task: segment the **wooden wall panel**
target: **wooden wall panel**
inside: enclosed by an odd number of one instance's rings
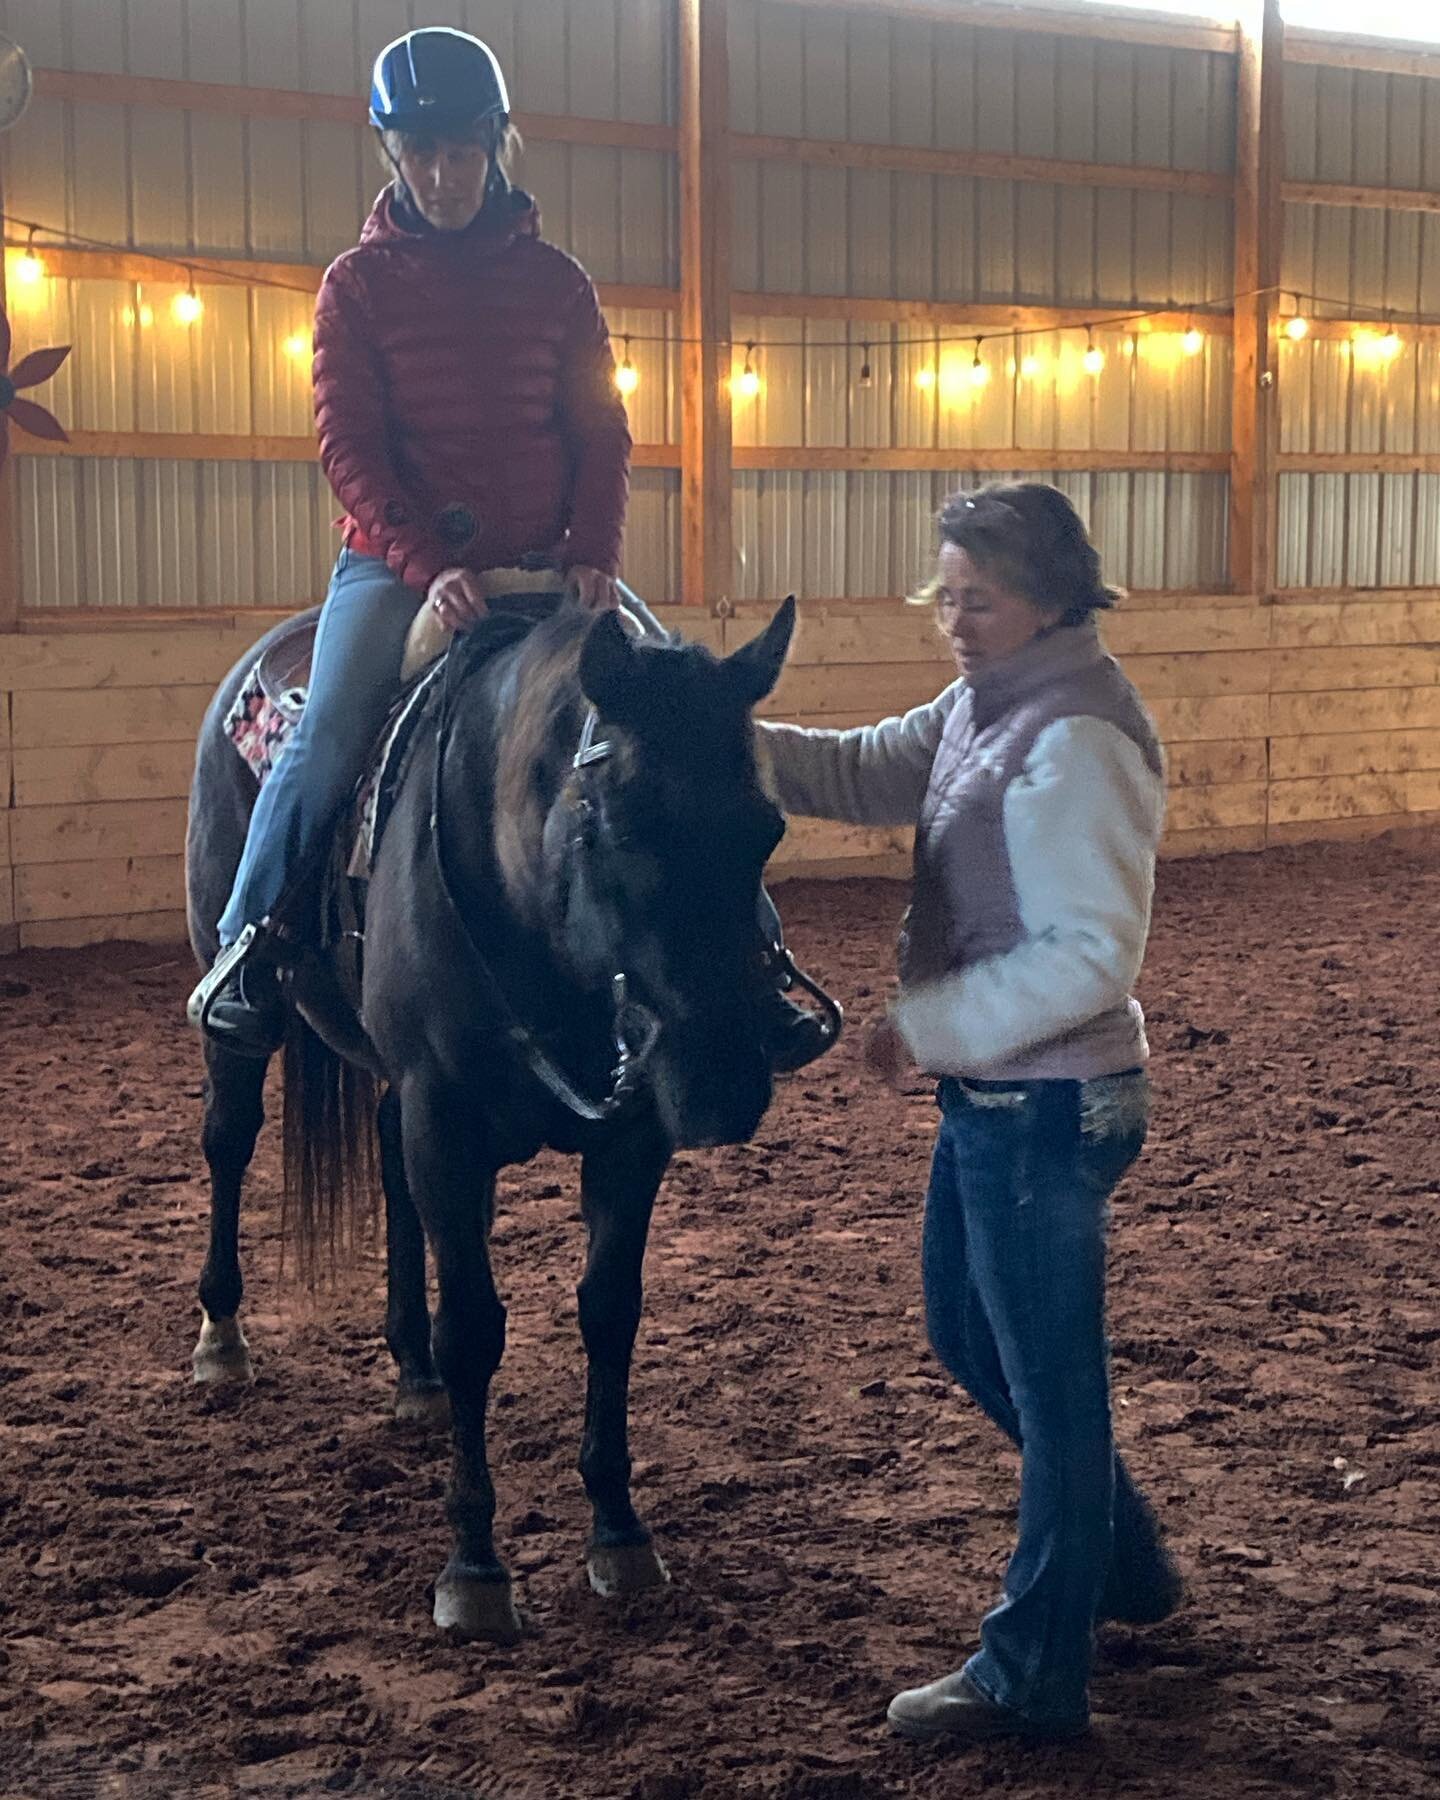
[[[1218,855],[1318,837],[1367,835],[1440,818],[1440,595],[1349,595],[1325,603],[1308,598],[1263,608],[1241,596],[1140,597],[1106,621],[1106,638],[1146,695],[1166,743],[1171,789],[1165,856]],[[183,935],[181,846],[195,733],[216,681],[269,621],[237,618],[225,622],[53,630],[0,638],[0,952],[22,945],[85,943],[122,935],[163,941]],[[951,665],[926,609],[879,602],[804,605],[790,666],[765,713],[841,729],[926,701],[951,677]],[[771,867],[776,878],[905,874],[911,834],[795,820]],[[724,653],[753,637],[773,608],[748,602],[725,620],[669,608],[664,619]]]
[[[188,794],[195,749],[190,736],[170,743],[75,746],[23,749],[14,754],[14,804],[19,807],[130,800],[182,798]]]
[[[125,937],[124,923],[128,916],[183,908],[183,856],[178,853],[143,857],[108,857],[93,861],[28,865],[15,870],[15,911],[22,928],[26,923],[95,916],[98,900],[104,898],[104,910],[116,918],[115,937]]]

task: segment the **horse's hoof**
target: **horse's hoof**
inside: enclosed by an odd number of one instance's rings
[[[451,1423],[451,1407],[448,1393],[440,1382],[426,1384],[401,1382],[397,1387],[392,1416],[397,1422],[435,1429],[448,1429]]]
[[[197,1386],[224,1383],[251,1384],[255,1378],[247,1341],[237,1319],[215,1321],[203,1314],[200,1336],[192,1356],[193,1379]]]
[[[594,1545],[587,1552],[586,1565],[591,1588],[604,1598],[617,1598],[662,1587],[670,1582],[669,1570],[651,1543],[637,1545],[604,1546]]]
[[[435,1625],[439,1630],[461,1641],[487,1641],[504,1647],[519,1643],[523,1635],[523,1620],[514,1602],[512,1585],[508,1578],[490,1581],[449,1573],[440,1575],[436,1582],[433,1615]]]

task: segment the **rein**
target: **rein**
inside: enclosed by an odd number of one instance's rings
[[[607,1094],[597,1100],[588,1099],[549,1055],[535,1032],[519,1018],[475,939],[462,908],[458,905],[446,871],[443,827],[442,772],[453,717],[452,690],[456,658],[454,645],[447,653],[442,678],[431,799],[431,833],[441,894],[459,924],[502,1032],[528,1071],[555,1100],[585,1123],[602,1123],[614,1117],[636,1095],[660,1034],[660,1021],[648,1008],[629,998],[625,971],[616,969],[611,978],[611,1035],[616,1057]],[[582,783],[581,808],[588,811],[593,805],[582,789],[586,771],[607,761],[614,751],[611,742],[598,737],[598,714],[590,708],[570,767]],[[575,836],[571,847],[582,847],[583,836]]]

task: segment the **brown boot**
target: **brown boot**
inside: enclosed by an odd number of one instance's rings
[[[887,1711],[887,1722],[897,1734],[913,1740],[950,1739],[969,1743],[1009,1737],[1037,1740],[1058,1740],[1082,1735],[1086,1725],[1065,1727],[1028,1719],[1025,1715],[990,1700],[960,1671],[895,1696]]]

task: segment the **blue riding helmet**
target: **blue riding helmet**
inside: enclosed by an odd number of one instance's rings
[[[468,33],[446,27],[428,27],[409,32],[386,47],[377,58],[373,70],[369,119],[379,130],[439,134],[466,131],[479,119],[494,119],[501,128],[509,121],[509,100],[504,76],[496,57],[486,44]]]

